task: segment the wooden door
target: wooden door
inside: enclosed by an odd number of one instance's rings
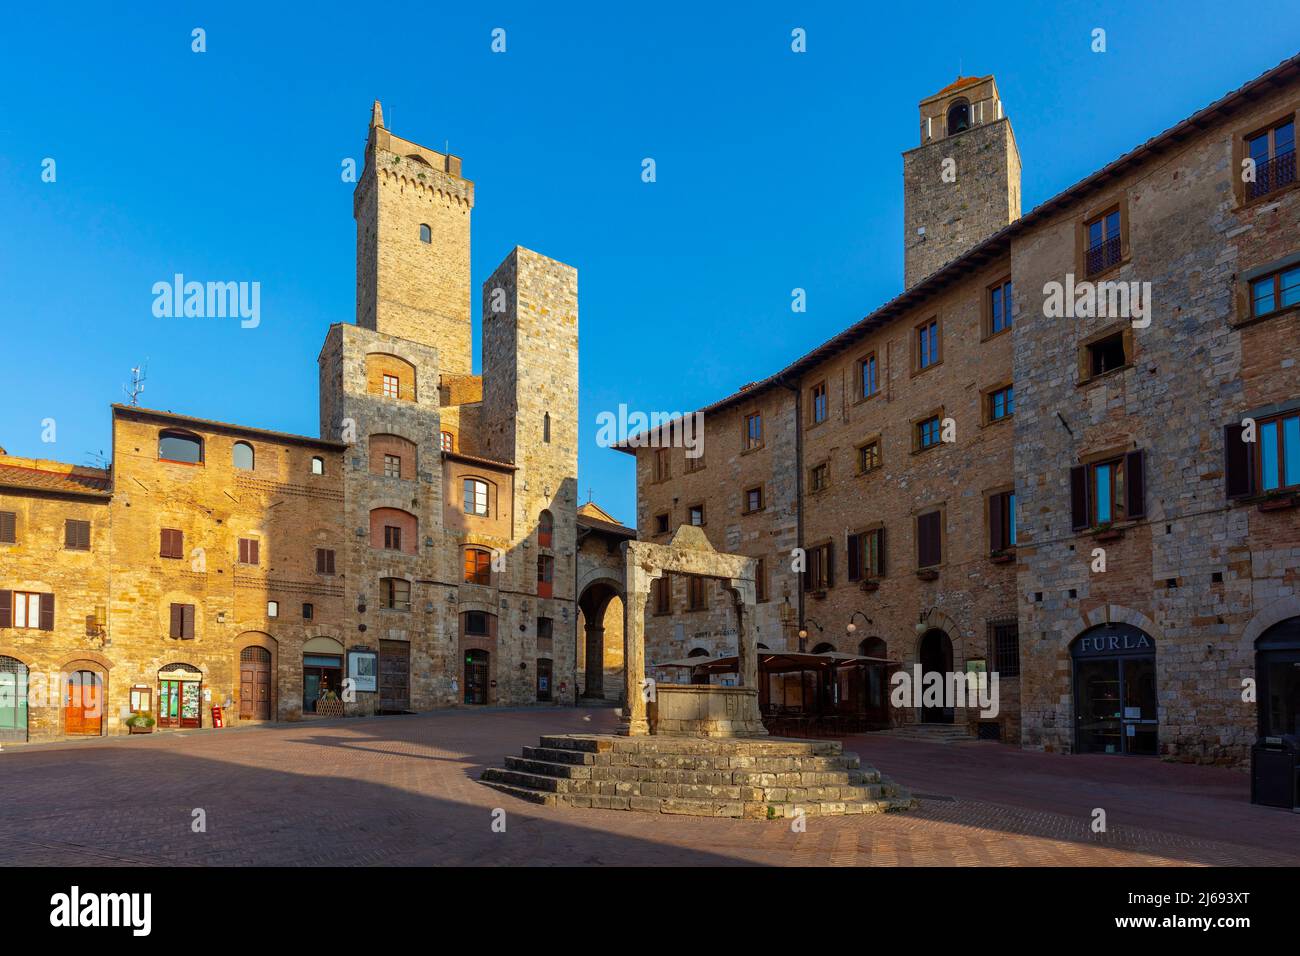
[[[489,651],[475,649],[467,652],[465,666],[464,703],[469,704],[488,704],[489,676]]]
[[[250,647],[241,651],[240,666],[240,697],[239,716],[241,720],[270,720],[272,715],[271,682],[271,653],[264,648]]]
[[[65,685],[64,716],[65,735],[100,735],[102,728],[103,701],[102,682],[98,675],[91,671],[81,670],[70,675]]]
[[[379,686],[380,710],[385,711],[405,712],[410,710],[409,689],[409,646],[406,642],[380,640],[379,645]]]

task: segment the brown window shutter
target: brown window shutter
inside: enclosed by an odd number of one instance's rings
[[[255,565],[259,565],[259,556],[260,542],[255,539],[249,539],[249,563]]]
[[[248,564],[248,543],[247,539],[238,539],[238,562],[242,564]]]
[[[91,526],[89,521],[78,523],[79,536],[79,547],[86,550],[90,550],[90,538]]]
[[[825,587],[829,588],[834,586],[834,567],[833,546],[832,542],[825,545],[824,552],[825,569],[824,573]]]
[[[160,529],[160,549],[159,551],[160,557],[167,558],[171,556],[170,551],[170,533],[168,529]]]
[[[862,544],[863,536],[855,534],[847,536],[847,543],[848,581],[857,581],[861,579],[863,572],[861,559],[862,553]]]
[[[179,638],[183,627],[183,617],[180,604],[172,603],[170,606],[170,613],[169,636],[172,638]]]
[[[1072,530],[1077,531],[1087,528],[1090,524],[1089,511],[1089,499],[1087,483],[1088,478],[1086,466],[1074,466],[1070,471]]]
[[[930,567],[941,563],[941,547],[940,512],[931,512],[918,516],[917,522],[917,543],[918,567],[923,568]]]
[[[65,548],[77,548],[76,536],[76,525],[70,518],[65,521]]]
[[[0,628],[8,628],[12,627],[12,618],[13,594],[12,590],[0,590]]]
[[[16,543],[16,513],[12,512],[0,512],[0,543]]]
[[[1238,423],[1224,425],[1224,437],[1226,494],[1229,499],[1247,497],[1254,493],[1255,480],[1254,475],[1254,449],[1252,445],[1242,440],[1243,426]]]
[[[935,565],[941,564],[943,559],[942,554],[942,512],[933,512],[932,517],[930,531],[931,540],[930,545],[931,552],[933,559]]]
[[[325,573],[325,551],[322,549],[316,549],[316,570],[319,575]]]
[[[50,593],[42,593],[40,599],[39,630],[52,631],[54,628],[54,621],[55,607],[54,594]]]
[[[182,605],[182,627],[180,636],[184,639],[194,639],[194,634],[195,610],[195,605]]]
[[[999,493],[989,496],[989,521],[990,550],[996,552],[1004,550],[1006,546],[1003,533],[1004,527],[1004,513],[1006,501],[1005,496]]]
[[[1145,500],[1146,496],[1145,483],[1144,451],[1140,449],[1127,453],[1125,464],[1126,518],[1131,518],[1145,517]]]
[[[878,560],[877,575],[884,576],[886,569],[886,537],[885,528],[881,527],[877,532],[878,538]]]

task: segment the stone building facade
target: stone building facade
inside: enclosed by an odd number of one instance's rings
[[[226,723],[331,715],[421,711],[448,706],[572,703],[576,698],[579,559],[576,492],[578,304],[575,269],[517,246],[483,286],[483,370],[473,374],[469,270],[474,184],[461,176],[461,161],[386,131],[376,102],[354,200],[357,235],[357,322],[329,326],[319,357],[320,439],[132,407],[113,406],[113,459],[107,471],[0,457],[0,696],[0,741],[125,732],[130,714],[148,710],[163,729],[211,726],[218,706]],[[633,534],[611,521],[587,534],[595,544]],[[48,701],[24,692],[43,680],[53,688]]]
[[[905,154],[907,291],[771,377],[704,408],[706,468],[683,474],[681,449],[648,447],[649,433],[623,447],[637,456],[638,526],[643,539],[699,522],[716,546],[736,550],[737,531],[755,520],[746,488],[797,476],[788,497],[769,492],[758,515],[771,568],[802,559],[781,644],[887,656],[908,670],[997,673],[999,714],[909,706],[891,709],[893,723],[951,721],[1028,748],[1240,762],[1259,733],[1300,732],[1294,688],[1269,655],[1300,650],[1300,375],[1296,372],[1300,271],[1294,133],[1300,102],[1299,58],[1287,61],[1022,216],[1019,212],[1019,157],[992,78],[961,80],[922,102],[922,146]],[[789,425],[763,434],[764,468],[750,475],[755,452],[736,448],[747,408]],[[692,649],[671,622],[648,619],[649,659],[677,659]],[[700,646],[704,653],[735,652],[725,640]],[[943,179],[944,160],[954,157],[957,177]]]

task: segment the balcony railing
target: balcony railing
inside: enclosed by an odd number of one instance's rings
[[[1115,236],[1087,249],[1086,256],[1086,275],[1091,276],[1103,272],[1119,262],[1121,257],[1121,237]]]
[[[1255,181],[1246,184],[1248,198],[1255,199],[1294,182],[1296,178],[1296,154],[1294,150],[1289,150],[1257,164],[1255,170]]]

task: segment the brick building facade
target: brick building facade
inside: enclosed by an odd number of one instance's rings
[[[955,721],[1032,749],[1163,755],[1192,760],[1239,762],[1258,733],[1298,733],[1294,677],[1268,655],[1300,648],[1300,375],[1296,370],[1300,271],[1294,132],[1300,101],[1300,58],[1286,62],[1021,216],[1019,151],[992,77],[962,79],[921,102],[921,146],[904,154],[906,291],[776,374],[704,408],[704,463],[687,468],[684,448],[652,447],[653,432],[621,447],[637,457],[638,527],[643,538],[667,537],[681,523],[700,524],[715,546],[763,559],[770,607],[758,638],[773,649],[833,650],[892,658],[910,670],[997,672],[1000,708],[996,718],[923,706],[892,709],[893,723]],[[650,661],[735,652],[723,610],[680,580],[666,598],[652,593],[646,635]]]
[[[100,470],[0,457],[0,695],[0,741],[125,732],[130,713],[149,709],[163,728],[209,726],[219,705],[227,722],[300,718],[304,715],[418,711],[456,705],[572,702],[577,692],[577,278],[575,269],[524,248],[514,248],[483,287],[483,372],[473,375],[469,269],[474,184],[461,176],[461,160],[390,134],[376,102],[354,201],[357,236],[357,322],[330,326],[319,356],[320,439],[126,406],[114,406],[112,468]],[[627,531],[612,523],[588,531],[594,543]]]

